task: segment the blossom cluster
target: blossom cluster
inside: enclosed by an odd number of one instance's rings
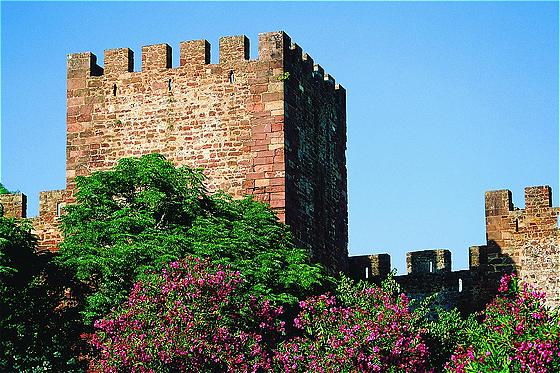
[[[299,312],[287,337],[282,308],[249,294],[242,275],[226,266],[214,265],[208,260],[189,257],[184,260],[168,264],[160,274],[154,274],[135,284],[127,302],[94,325],[98,329],[90,341],[99,353],[91,362],[90,370],[96,372],[261,372],[265,371],[288,372],[432,372],[436,369],[459,373],[500,371],[545,373],[560,371],[560,316],[544,306],[544,294],[525,286],[519,287],[516,276],[508,275],[501,279],[499,294],[483,313],[480,322],[463,324],[465,340],[455,350],[443,368],[433,360],[439,350],[427,335],[426,324],[420,324],[405,295],[397,295],[378,287],[352,288],[346,296],[336,297],[329,293],[310,297],[299,302]]]
[[[367,288],[356,295],[362,299],[361,305],[345,306],[339,305],[334,296],[328,294],[312,297],[300,303],[301,310],[294,322],[295,326],[303,331],[303,336],[296,337],[280,345],[274,356],[276,370],[284,372],[306,372],[310,371],[321,372],[386,372],[390,371],[407,372],[426,372],[428,357],[428,350],[418,330],[414,330],[410,325],[412,315],[408,307],[408,299],[403,295],[396,299],[390,294],[379,288]]]
[[[272,339],[284,332],[283,324],[277,321],[282,309],[271,306],[269,302],[244,297],[239,287],[243,280],[239,272],[234,272],[221,266],[213,266],[209,261],[191,257],[181,261],[170,263],[159,276],[154,276],[149,280],[136,283],[127,303],[121,309],[113,311],[109,316],[95,323],[95,327],[99,329],[92,339],[92,343],[99,351],[99,357],[93,360],[89,370],[103,372],[227,371],[234,372],[253,372],[261,369],[270,370],[270,354]]]
[[[531,288],[526,284],[520,287],[516,275],[506,275],[501,279],[498,296],[486,307],[483,320],[478,329],[474,331],[469,347],[459,346],[447,364],[446,369],[453,372],[466,372],[513,371],[543,373],[560,371],[560,318],[557,312],[550,311],[544,304],[545,295],[541,292]]]

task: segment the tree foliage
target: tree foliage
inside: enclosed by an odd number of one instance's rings
[[[80,324],[76,322],[77,315],[73,307],[64,307],[64,286],[67,282],[66,275],[58,271],[56,266],[52,265],[51,255],[46,254],[36,255],[36,238],[30,233],[31,229],[29,222],[0,217],[0,371],[10,372],[15,371],[21,372],[50,371],[56,372],[80,370],[80,363],[77,358],[77,349],[81,342],[79,338]]]
[[[364,282],[353,286],[349,280],[342,280],[338,290],[338,297],[328,293],[310,297],[300,303],[300,313],[294,320],[294,324],[302,333],[280,344],[274,355],[275,371],[282,372],[420,372],[427,370],[429,352],[420,330],[412,325],[413,315],[409,308],[408,299],[402,294],[398,296],[377,286],[365,286]]]
[[[209,257],[219,264],[227,264],[244,275],[253,295],[263,295],[274,301],[295,303],[300,296],[321,282],[320,266],[309,264],[307,252],[295,247],[288,228],[280,222],[269,207],[250,198],[235,200],[223,193],[209,194],[203,186],[204,177],[201,170],[175,166],[161,155],[151,154],[136,158],[121,159],[113,170],[96,172],[88,177],[77,177],[76,204],[65,207],[66,214],[61,220],[65,238],[61,246],[59,260],[65,267],[74,269],[78,280],[91,288],[84,311],[87,322],[99,318],[125,300],[132,284],[147,272],[161,269],[164,264],[182,258],[190,254],[201,257]]]
[[[7,194],[11,193],[7,188],[6,189],[2,183],[0,183],[0,195],[3,194]]]

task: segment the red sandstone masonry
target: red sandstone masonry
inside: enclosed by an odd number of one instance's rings
[[[26,218],[26,210],[27,198],[25,194],[19,193],[13,194],[0,194],[0,215],[7,217],[14,218]]]
[[[128,49],[114,49],[105,52],[106,67],[104,73],[97,76],[90,71],[101,71],[91,66],[96,63],[92,54],[69,55],[67,169],[67,186],[72,190],[74,177],[109,168],[120,158],[158,152],[179,165],[185,164],[205,168],[211,190],[222,189],[238,198],[247,193],[257,194],[260,200],[271,202],[271,195],[260,188],[278,183],[274,179],[283,179],[283,127],[277,127],[272,132],[272,124],[283,124],[283,111],[270,109],[282,106],[283,83],[274,77],[282,72],[282,54],[273,59],[263,51],[259,60],[248,61],[249,41],[243,36],[220,38],[220,64],[209,65],[210,47],[206,40],[181,42],[181,67],[170,68],[171,48],[165,44],[142,47],[142,72],[132,72],[132,52]],[[261,34],[260,48],[269,51],[276,49],[275,39],[283,33]],[[273,101],[265,93],[279,93]],[[276,202],[279,212],[285,207]]]
[[[560,230],[558,226],[559,207],[552,207],[552,192],[550,186],[525,187],[525,209],[516,208],[512,202],[512,193],[508,190],[488,191],[485,195],[485,205],[487,246],[472,246],[469,250],[469,271],[451,271],[451,259],[445,256],[451,253],[438,250],[432,250],[408,253],[407,258],[408,275],[395,278],[409,295],[428,295],[442,290],[450,304],[458,306],[464,311],[480,310],[496,294],[499,280],[503,274],[514,272],[524,281],[546,292],[548,305],[560,307]],[[365,268],[372,268],[370,262],[375,256],[358,256],[349,258],[351,275],[358,279],[365,279]],[[428,273],[430,267],[434,269],[433,273]],[[438,268],[446,269],[438,274]],[[372,281],[380,279],[374,275]]]
[[[489,253],[488,254],[488,271],[501,272],[503,267],[513,267],[521,279],[533,284],[546,292],[549,304],[560,306],[560,231],[558,225],[558,216],[560,212],[560,208],[552,206],[552,192],[550,186],[525,187],[525,209],[518,209],[512,205],[510,190],[486,192],[486,224]],[[501,200],[501,207],[497,208],[496,200]]]
[[[166,43],[142,47],[142,70],[134,72],[132,51],[127,48],[105,50],[104,69],[97,65],[96,56],[89,52],[69,55],[67,67],[67,189],[54,199],[71,204],[75,187],[75,177],[110,168],[121,158],[159,152],[176,164],[204,168],[208,179],[207,186],[210,191],[221,189],[235,197],[253,194],[256,199],[270,204],[281,220],[291,224],[299,243],[310,249],[315,259],[321,261],[335,273],[345,268],[347,248],[345,145],[346,135],[344,89],[336,91],[331,77],[325,80],[328,84],[311,82],[318,79],[323,82],[324,78],[309,68],[310,57],[292,48],[290,38],[283,32],[259,34],[258,59],[249,60],[249,39],[242,35],[221,38],[219,44],[219,64],[210,64],[210,44],[205,40],[180,42],[180,67],[171,68],[172,50]],[[307,181],[286,185],[288,168],[296,178],[300,168],[305,169],[309,165],[302,164],[296,169],[287,166],[286,135],[306,126],[317,127],[319,118],[334,114],[338,119],[332,125],[341,136],[336,142],[345,141],[332,150],[340,153],[329,155],[341,162],[325,164],[324,168],[345,179],[341,182],[316,187],[316,193],[334,197],[341,193],[343,198],[326,197],[320,204],[293,193],[293,188],[307,188]],[[293,84],[303,83],[310,101],[318,105],[315,116],[303,123],[287,123],[285,72],[305,72],[292,77]],[[51,203],[49,213],[40,215],[33,223],[44,244],[54,250],[61,236],[56,229],[57,219],[52,212],[55,206]],[[328,222],[317,231],[310,231],[299,222],[314,222],[323,216],[302,216],[310,208],[328,210]],[[325,145],[318,143],[290,145],[290,151],[305,150],[313,162],[323,161],[314,147]],[[331,100],[337,96],[338,104],[323,114],[322,102]],[[306,175],[312,182],[327,176],[324,172],[320,175]],[[339,220],[332,212],[337,209],[342,212]],[[285,207],[293,205],[288,215]]]
[[[547,186],[525,187],[525,209],[515,208],[512,202],[511,191],[503,190],[487,192],[485,197],[487,241],[488,241],[490,259],[506,256],[511,258],[517,269],[522,270],[522,259],[525,254],[522,249],[524,245],[519,242],[530,240],[553,237],[558,235],[557,217],[560,210],[552,207],[551,188]]]
[[[64,211],[64,207],[67,203],[71,203],[72,199],[70,193],[66,190],[54,190],[41,192],[39,196],[39,216],[31,219],[33,225],[34,231],[38,238],[38,251],[58,251],[58,245],[62,239],[62,235],[59,228],[58,218]]]

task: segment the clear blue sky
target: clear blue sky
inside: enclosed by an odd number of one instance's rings
[[[429,248],[451,248],[455,269],[468,268],[467,246],[485,243],[484,218],[484,191],[505,188],[512,190],[516,206],[523,207],[523,187],[544,184],[553,186],[554,204],[558,206],[559,182],[558,2],[516,3],[463,2],[445,3],[150,3],[142,2],[42,3],[2,1],[1,65],[1,182],[28,195],[31,215],[37,214],[38,191],[65,188],[65,55],[72,52],[92,51],[103,64],[103,49],[129,47],[135,51],[136,64],[139,68],[141,45],[166,42],[174,48],[174,66],[178,65],[178,42],[185,40],[206,38],[213,46],[212,62],[216,62],[219,36],[245,34],[251,39],[251,58],[256,56],[258,32],[284,30],[347,89],[349,217],[349,253],[389,252],[394,267],[405,270],[405,251]]]

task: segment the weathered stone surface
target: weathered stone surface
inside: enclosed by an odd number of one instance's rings
[[[67,67],[67,190],[41,194],[41,214],[33,221],[42,246],[55,251],[60,238],[57,228],[57,205],[72,203],[75,189],[75,177],[110,168],[121,158],[158,152],[176,164],[203,168],[208,178],[207,187],[212,192],[220,189],[238,198],[251,193],[257,200],[269,203],[281,220],[291,225],[298,244],[309,249],[314,259],[322,263],[333,273],[347,269],[347,212],[345,152],[346,148],[346,122],[345,91],[313,66],[312,59],[293,46],[284,31],[259,34],[258,59],[249,60],[249,41],[244,35],[220,38],[219,64],[210,64],[210,44],[204,40],[180,42],[180,67],[171,68],[172,50],[166,43],[142,47],[142,71],[134,72],[132,51],[127,48],[105,50],[104,69],[97,65],[96,56],[89,52],[69,55]]]
[[[489,191],[485,194],[486,228],[487,245],[481,246],[472,246],[469,250],[469,270],[451,272],[451,253],[440,250],[413,252],[407,254],[407,275],[396,277],[404,291],[413,297],[419,298],[441,291],[440,302],[450,307],[457,306],[465,313],[481,309],[496,294],[499,280],[504,273],[515,273],[523,280],[546,292],[548,305],[560,307],[560,230],[558,226],[559,207],[552,207],[552,192],[550,186],[525,187],[525,209],[517,209],[512,202],[512,193],[508,190]],[[355,278],[364,279],[364,262],[350,258],[350,272]],[[371,281],[379,281],[379,278],[373,277]]]
[[[6,217],[17,218],[25,218],[26,216],[27,198],[25,194],[19,193],[13,194],[0,194],[0,214]]]

